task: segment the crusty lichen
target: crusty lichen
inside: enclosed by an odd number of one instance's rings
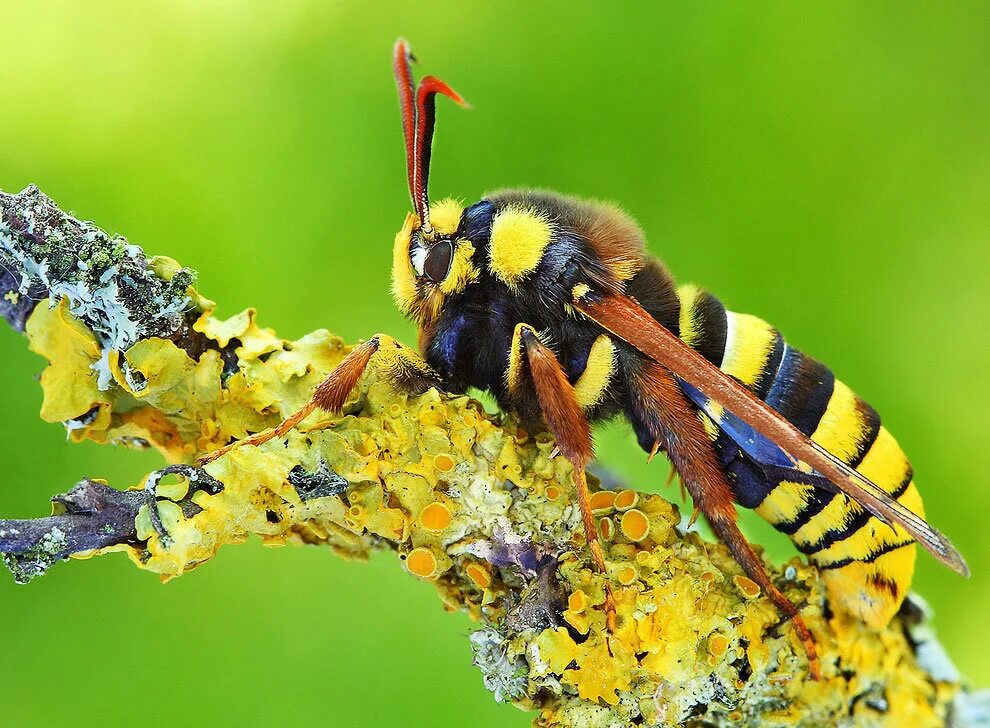
[[[48,532],[44,534],[35,547],[27,552],[16,554],[3,554],[3,563],[11,572],[17,584],[26,584],[35,578],[44,574],[51,565],[58,561],[65,549],[67,543],[66,534],[55,525]]]
[[[492,416],[468,396],[445,396],[433,390],[414,398],[393,390],[373,363],[339,418],[315,413],[285,438],[234,450],[205,468],[223,487],[218,493],[192,488],[186,480],[157,484],[157,512],[169,536],[164,542],[146,505],[136,517],[138,541],[103,549],[126,552],[136,565],[170,580],[212,558],[220,547],[256,536],[269,545],[311,544],[329,547],[343,556],[364,558],[374,549],[392,549],[412,576],[432,582],[446,608],[466,611],[480,625],[470,640],[485,683],[497,699],[540,711],[534,722],[544,726],[800,725],[941,726],[960,718],[971,705],[957,675],[926,667],[917,655],[925,636],[908,615],[879,633],[829,612],[816,570],[795,558],[782,567],[767,564],[771,577],[797,606],[817,638],[824,679],[808,680],[806,658],[793,630],[739,569],[724,547],[681,530],[679,509],[658,495],[631,491],[595,498],[619,621],[613,632],[605,629],[605,577],[594,571],[586,551],[567,461],[555,455],[552,437],[526,432],[510,419]],[[26,324],[30,346],[45,357],[43,418],[72,424],[70,437],[124,445],[151,444],[171,463],[187,462],[230,441],[275,424],[306,401],[315,386],[350,348],[323,330],[289,342],[258,326],[253,309],[221,321],[210,303],[187,287],[191,326],[208,344],[183,347],[184,337],[142,336],[119,351],[64,297],[38,304]],[[105,357],[112,379],[103,387],[95,364]]]

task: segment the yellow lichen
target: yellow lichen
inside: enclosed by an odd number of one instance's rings
[[[410,572],[421,578],[431,578],[436,572],[438,564],[437,559],[431,549],[424,547],[420,547],[411,551],[408,555],[406,561],[407,567]]]
[[[620,584],[628,586],[638,579],[638,575],[637,570],[630,566],[626,566],[619,569],[619,570],[616,574],[616,578]]]
[[[374,361],[340,417],[314,413],[289,434],[259,447],[238,447],[206,468],[224,487],[213,496],[178,478],[159,484],[158,513],[170,536],[164,543],[145,506],[137,518],[138,542],[107,549],[126,552],[135,564],[170,580],[206,562],[222,547],[257,535],[266,545],[320,544],[345,557],[363,558],[379,547],[406,554],[405,569],[434,585],[447,609],[462,609],[500,635],[499,655],[521,672],[519,706],[539,706],[541,726],[676,725],[703,709],[715,724],[726,722],[823,725],[854,719],[878,725],[937,725],[959,688],[956,683],[936,681],[919,668],[901,625],[877,633],[836,615],[826,621],[822,586],[814,567],[798,565],[785,581],[773,567],[770,574],[797,604],[816,637],[825,676],[820,683],[807,680],[807,662],[792,626],[740,570],[724,547],[678,531],[679,509],[660,496],[631,490],[595,492],[592,497],[610,580],[595,570],[585,546],[568,461],[552,456],[555,444],[545,433],[525,433],[511,419],[497,420],[470,398],[429,391],[417,398],[394,391]],[[289,343],[257,325],[252,310],[220,322],[205,308],[195,327],[219,347],[236,347],[236,368],[227,371],[217,348],[192,357],[173,340],[145,338],[125,352],[108,354],[112,387],[98,391],[91,366],[102,356],[94,335],[61,304],[40,304],[27,323],[31,346],[51,362],[42,376],[45,418],[64,422],[96,409],[93,418],[72,431],[73,439],[150,443],[169,461],[188,461],[227,442],[270,427],[305,402],[316,385],[350,349],[324,331]],[[550,609],[551,628],[518,626],[508,614],[536,593],[540,579],[513,566],[492,568],[483,552],[505,536],[517,547],[538,545],[553,556],[552,582],[564,603]],[[347,483],[344,492],[304,499],[289,478],[296,467],[311,474],[327,471]],[[882,685],[889,709],[881,717],[854,697],[873,685]],[[711,706],[686,686],[717,685],[720,704],[746,706],[739,715]],[[606,627],[606,584],[614,597],[617,620],[613,631]]]
[[[608,491],[598,491],[592,494],[590,502],[592,511],[598,514],[609,512],[613,507],[615,499],[615,493]]]
[[[637,662],[620,641],[597,635],[577,647],[575,656],[576,668],[564,670],[563,681],[576,687],[580,698],[591,701],[601,701],[609,705],[616,705],[619,700],[618,691],[629,690],[632,675],[631,671]]]
[[[465,573],[472,582],[480,588],[486,589],[492,584],[492,575],[490,570],[486,565],[476,562],[471,562],[464,567]]]
[[[44,356],[52,364],[41,374],[41,383],[44,395],[40,416],[48,422],[64,422],[84,415],[95,406],[109,402],[109,397],[97,389],[97,376],[93,367],[100,359],[100,348],[95,337],[69,310],[66,300],[62,299],[54,307],[45,301],[37,306],[25,325],[31,350]]]
[[[617,511],[625,511],[636,506],[639,499],[639,494],[635,491],[626,489],[616,494],[613,505]]]
[[[650,534],[650,524],[649,520],[643,512],[637,509],[631,509],[623,513],[620,522],[621,531],[625,537],[632,541],[637,542],[644,540]]]
[[[614,535],[614,524],[611,518],[606,516],[599,519],[598,525],[600,537],[602,540],[611,541]]]
[[[710,654],[716,658],[721,658],[727,650],[730,642],[726,636],[720,633],[715,633],[710,635],[707,642],[707,648]]]
[[[761,589],[752,579],[742,575],[735,575],[733,578],[733,582],[746,599],[751,599],[759,596]]]

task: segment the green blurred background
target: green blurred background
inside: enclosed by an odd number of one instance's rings
[[[876,407],[912,458],[930,517],[967,555],[975,577],[966,582],[922,555],[915,585],[938,612],[938,630],[959,667],[979,686],[990,682],[986,619],[990,608],[986,418],[990,410],[988,273],[990,225],[990,6],[985,4],[840,3],[748,6],[700,3],[629,10],[571,3],[334,3],[321,0],[239,3],[214,0],[1,1],[0,16],[0,188],[14,192],[33,181],[66,208],[199,270],[199,286],[228,316],[251,304],[287,338],[323,326],[351,340],[382,330],[415,341],[387,295],[391,239],[408,209],[400,129],[388,54],[396,36],[408,36],[422,60],[421,70],[442,75],[475,105],[469,114],[441,101],[432,193],[474,200],[495,186],[527,184],[619,201],[641,221],[654,249],[681,278],[714,289],[730,307],[772,320],[796,345],[826,361]],[[523,726],[530,716],[493,702],[470,663],[467,618],[443,614],[430,586],[409,578],[391,555],[356,565],[314,549],[268,550],[252,543],[222,551],[213,563],[165,587],[118,555],[61,566],[26,589],[0,577],[0,721],[5,725],[360,724]],[[37,420],[41,394],[33,379],[43,365],[19,336],[2,327],[3,363],[0,514],[43,516],[48,498],[84,476],[103,476],[122,488],[157,464],[148,453],[67,444],[62,430]],[[641,488],[659,489],[665,466],[646,467],[626,428],[613,425],[599,438],[601,459]],[[747,512],[746,529],[779,559],[794,554],[788,543]]]

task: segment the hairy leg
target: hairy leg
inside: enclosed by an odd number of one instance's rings
[[[597,571],[607,575],[607,569],[591,507],[586,475],[586,467],[593,458],[593,448],[589,424],[577,400],[574,390],[553,351],[542,342],[536,332],[530,327],[522,325],[520,329],[520,340],[542,413],[548,427],[555,437],[560,451],[573,466],[573,476],[587,544]],[[609,630],[615,630],[616,616],[610,581],[605,581],[606,596],[605,607]]]
[[[638,364],[631,389],[631,407],[640,426],[650,428],[650,435],[664,442],[671,461],[691,495],[697,509],[704,513],[718,537],[724,542],[741,568],[764,592],[794,625],[809,660],[811,675],[816,679],[820,678],[820,667],[813,637],[796,608],[769,578],[761,560],[738,527],[733,491],[718,461],[712,444],[697,413],[687,400],[675,379],[664,367],[650,360],[643,360]]]

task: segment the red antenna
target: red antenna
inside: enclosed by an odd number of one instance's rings
[[[413,80],[410,63],[415,60],[407,41],[399,39],[394,46],[393,64],[399,96],[406,153],[407,173],[410,194],[414,210],[419,218],[423,231],[430,232],[429,214],[428,181],[435,121],[435,96],[441,93],[465,108],[469,105],[462,97],[442,80],[432,76],[425,77],[417,89]]]

